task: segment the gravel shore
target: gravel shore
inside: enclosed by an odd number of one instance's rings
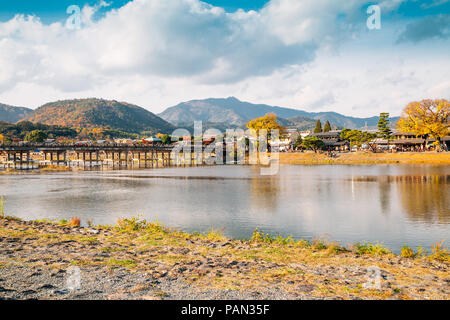
[[[161,228],[132,231],[118,228],[85,228],[64,226],[43,222],[27,222],[10,219],[0,219],[0,299],[148,299],[152,300],[169,299],[209,300],[214,299],[450,299],[449,260],[440,261],[427,258],[405,258],[391,254],[379,255],[358,255],[351,251],[332,253],[325,249],[303,248],[286,245],[267,245],[243,241],[190,236],[181,233],[165,231]]]

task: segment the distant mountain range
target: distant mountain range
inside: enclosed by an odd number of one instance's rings
[[[28,108],[11,106],[10,105],[2,104],[0,102],[0,121],[5,121],[7,122],[14,123],[22,119],[34,110]]]
[[[156,133],[160,132],[165,133],[170,133],[176,128],[171,124],[145,109],[128,103],[115,101],[91,98],[93,99],[80,99],[59,101],[46,104],[40,107],[28,115],[23,120],[51,125],[57,125],[78,128],[107,128],[129,132],[138,133],[145,131]]]
[[[186,125],[196,121],[220,123],[241,127],[254,118],[263,116],[268,113],[275,113],[280,119],[281,124],[296,127],[300,129],[309,129],[313,128],[318,118],[323,122],[328,121],[333,125],[337,127],[353,129],[366,127],[376,127],[379,119],[378,116],[367,118],[350,117],[334,112],[311,112],[262,104],[254,104],[241,101],[234,97],[230,97],[225,99],[216,99],[194,100],[188,102],[184,102],[169,108],[157,115],[176,126],[182,124]],[[397,122],[399,117],[392,117],[391,123]]]
[[[347,116],[334,112],[311,112],[262,104],[254,104],[241,101],[233,97],[224,99],[215,99],[195,100],[181,103],[166,110],[158,115],[154,114],[143,108],[129,103],[94,98],[84,99],[65,100],[45,104],[34,111],[31,109],[0,104],[0,121],[6,121],[12,123],[24,120],[32,122],[76,128],[106,128],[133,133],[170,133],[177,127],[183,127],[193,132],[193,121],[202,121],[203,129],[214,128],[224,131],[228,128],[244,127],[247,122],[257,117],[261,117],[269,113],[275,113],[278,117],[278,122],[285,127],[311,131],[314,127],[318,118],[324,123],[328,120],[334,128],[344,128],[357,129],[365,127],[375,128],[380,117],[360,118]],[[397,121],[398,116],[390,119],[393,126]]]

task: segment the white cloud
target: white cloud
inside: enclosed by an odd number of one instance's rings
[[[196,0],[136,0],[119,9],[110,10],[99,20],[93,19],[97,9],[109,5],[102,1],[95,7],[85,6],[82,11],[82,30],[69,30],[61,23],[45,25],[36,17],[17,16],[11,20],[0,24],[0,102],[34,107],[56,99],[94,96],[124,100],[144,106],[155,112],[184,100],[209,97],[234,96],[256,102],[318,110],[333,110],[346,113],[371,114],[382,108],[381,97],[391,92],[392,110],[396,103],[404,103],[405,97],[413,93],[445,92],[449,87],[437,81],[449,63],[441,60],[444,65],[430,73],[437,77],[422,82],[424,75],[405,63],[402,68],[390,61],[395,48],[384,57],[389,62],[373,77],[367,70],[384,61],[374,53],[375,61],[367,59],[368,51],[378,46],[374,42],[365,52],[355,55],[345,45],[357,38],[358,33],[365,32],[365,10],[361,10],[368,1],[352,0],[345,1],[325,0],[273,0],[259,11],[239,11],[231,13]],[[385,0],[380,3],[385,10],[395,10],[404,0]],[[427,66],[428,62],[420,61],[419,65]]]

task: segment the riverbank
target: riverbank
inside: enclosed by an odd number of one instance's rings
[[[50,172],[62,172],[79,171],[83,169],[77,168],[69,168],[68,166],[64,166],[48,165],[49,166],[44,166],[37,168],[25,170],[16,169],[12,168],[7,168],[3,170],[0,170],[0,175],[17,174],[32,174]]]
[[[435,152],[419,152],[389,153],[356,152],[350,153],[335,153],[337,157],[330,157],[325,153],[322,154],[309,151],[306,152],[279,153],[280,164],[285,165],[320,165],[335,164],[340,165],[344,164],[349,165],[355,165],[388,164],[421,164],[444,165],[450,165],[450,152],[443,152],[439,153]]]
[[[378,245],[357,245],[347,248],[322,240],[311,242],[276,238],[255,231],[251,240],[229,240],[214,231],[204,235],[185,233],[136,219],[123,219],[115,226],[77,227],[78,221],[69,222],[23,221],[12,218],[0,218],[0,299],[173,299],[450,299],[449,252],[440,245],[436,245],[431,253],[416,252],[405,248],[400,255],[394,255],[389,250]],[[69,272],[72,265],[80,268],[81,289],[72,291],[67,289],[67,280],[74,276]],[[379,273],[380,277],[374,283],[369,276]]]

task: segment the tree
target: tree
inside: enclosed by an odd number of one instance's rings
[[[317,120],[315,128],[313,132],[316,133],[321,133],[322,131],[322,127],[320,119],[318,120]]]
[[[161,136],[161,140],[163,144],[171,144],[172,140],[171,141],[171,136],[167,134],[165,134]]]
[[[276,120],[277,120],[277,116],[273,113],[269,113],[262,117],[256,118],[247,123],[247,128],[255,130],[257,135],[259,135],[259,131],[264,129],[267,130],[268,137],[270,137],[271,131],[272,130],[278,130],[279,132],[280,137],[284,135],[285,131],[285,128],[279,124]]]
[[[384,138],[382,139],[390,140],[392,136],[392,132],[389,126],[389,113],[380,113],[380,118],[378,122],[378,133],[379,137]]]
[[[39,142],[44,142],[47,137],[47,134],[44,132],[40,130],[34,130],[32,131],[27,133],[25,137],[25,141],[32,142],[36,142],[41,143]]]
[[[328,120],[327,120],[324,126],[323,132],[330,132],[331,130],[331,126]]]
[[[350,149],[355,143],[357,147],[361,147],[362,144],[369,144],[370,146],[369,142],[377,137],[377,135],[373,133],[363,132],[365,131],[345,129],[341,131],[340,135],[340,139],[344,140],[348,140],[350,143]]]
[[[92,136],[98,139],[99,138],[103,138],[104,136],[104,129],[100,127],[101,128],[93,128],[90,133]]]
[[[298,147],[302,146],[303,140],[302,136],[299,134],[294,144],[294,148],[298,148]]]
[[[434,99],[436,100],[427,99],[419,102],[410,102],[404,109],[400,119],[397,124],[399,131],[403,133],[412,133],[418,135],[416,136],[426,135],[430,136],[436,140],[438,149],[441,149],[441,139],[445,136],[449,134],[450,128],[450,124],[449,120],[450,116],[450,102],[444,99]]]
[[[315,136],[311,136],[304,139],[303,138],[302,146],[306,149],[310,149],[314,151],[315,152],[317,152],[317,150],[324,148],[325,144],[322,140],[319,139]]]
[[[5,139],[4,135],[0,134],[0,143],[3,144]]]

